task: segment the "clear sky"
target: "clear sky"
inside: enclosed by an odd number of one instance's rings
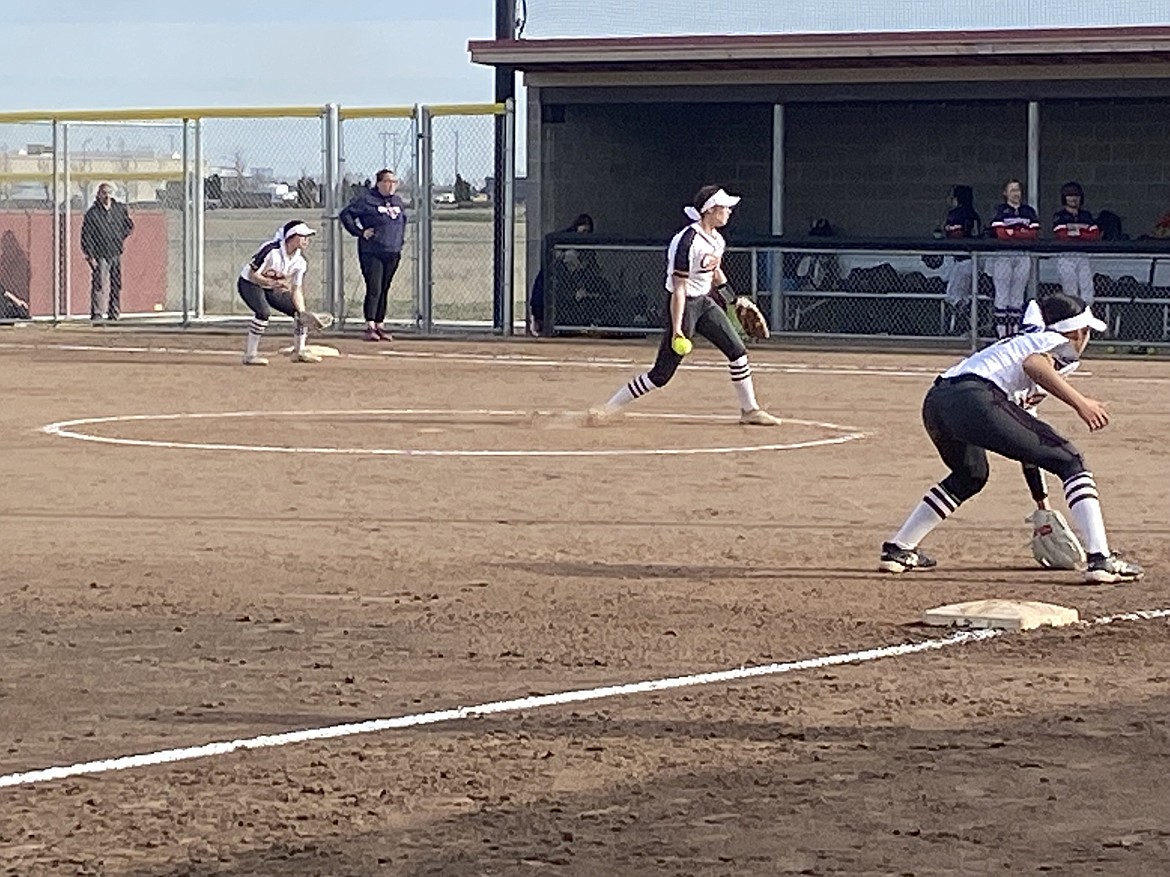
[[[492,100],[492,70],[469,62],[467,40],[491,38],[494,30],[494,0],[322,0],[313,4],[246,0],[9,0],[5,5],[0,43],[0,110],[341,104],[355,106],[482,102]],[[1158,23],[1162,4],[1139,0],[985,0],[962,4],[929,4],[919,0],[732,0],[687,6],[682,16],[676,0],[528,0],[527,37],[942,28]],[[209,121],[205,128],[208,160],[225,166],[241,155],[251,167],[273,167],[281,176],[312,169],[320,162],[319,125],[299,120],[290,123]],[[491,168],[491,126],[483,120],[442,119],[436,123],[436,172],[439,183],[450,182],[456,169],[479,179]],[[408,169],[410,130],[399,122],[347,124],[347,166],[363,177],[386,162]],[[73,148],[173,148],[177,129],[153,132],[92,127],[70,131]],[[46,141],[46,131],[0,124],[0,151]],[[518,118],[524,118],[522,89]]]
[[[495,0],[327,0],[315,3],[280,3],[251,0],[46,0],[42,3],[5,3],[0,69],[0,110],[52,110],[163,107],[308,105],[391,106],[492,101],[493,70],[469,62],[468,40],[493,37]],[[315,168],[320,160],[319,126],[310,120],[239,122],[211,120],[205,123],[206,157],[215,164],[228,165],[239,155],[252,167],[271,167],[282,177]],[[451,182],[457,165],[465,176],[480,178],[491,169],[491,126],[486,119],[436,120],[436,171],[439,183]],[[410,127],[400,121],[365,121],[352,124],[347,142],[348,166],[362,178],[386,162],[410,169]],[[136,130],[125,127],[71,126],[71,149],[174,149],[178,130]],[[28,126],[0,126],[0,151],[47,140],[47,131]]]
[[[494,26],[493,0],[326,0],[314,3],[282,3],[251,0],[45,0],[41,3],[5,3],[0,71],[0,101],[10,110],[222,105],[315,104],[329,102],[370,105],[490,101],[493,79],[490,69],[471,64],[466,50],[468,39],[491,38]]]
[[[493,36],[495,0],[325,0],[283,3],[254,0],[12,0],[4,3],[0,77],[0,103],[8,110],[112,107],[345,103],[373,105],[483,101],[491,99],[492,71],[469,63],[467,40]],[[709,33],[753,31],[830,30],[1156,23],[1165,16],[1163,4],[1139,0],[982,0],[975,3],[931,4],[916,0],[738,0],[692,5],[680,16],[676,0],[529,0],[526,38],[643,33]]]

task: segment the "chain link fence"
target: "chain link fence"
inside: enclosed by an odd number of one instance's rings
[[[184,123],[172,121],[147,121],[132,123],[93,121],[60,124],[62,188],[68,193],[63,228],[66,296],[63,316],[99,321],[147,317],[172,318],[183,311],[184,280],[185,150]]]
[[[322,232],[309,245],[305,293],[309,308],[331,312],[342,324],[360,324],[365,288],[354,241],[339,226],[338,214],[355,195],[373,185],[378,169],[397,171],[409,221],[402,258],[390,289],[389,321],[430,331],[437,326],[494,329],[502,324],[494,318],[496,240],[503,241],[501,261],[514,270],[513,250],[524,231],[514,231],[514,160],[509,156],[504,185],[493,180],[496,116],[508,119],[509,150],[514,150],[514,110],[509,104],[340,110],[337,106],[236,109],[227,108],[77,113],[68,118],[36,113],[0,113],[0,320],[112,317],[142,321],[240,321],[248,312],[236,291],[236,279],[245,262],[291,218],[305,221]],[[102,254],[81,240],[87,210],[107,220],[114,214],[94,199],[103,182],[116,203],[122,223],[102,222]],[[492,203],[498,195],[509,200],[505,210]],[[523,297],[523,267],[515,294]]]
[[[815,336],[857,336],[936,340],[975,347],[1016,328],[1026,302],[1066,289],[1087,299],[1109,327],[1103,340],[1137,347],[1170,344],[1170,253],[1144,252],[1136,241],[1123,252],[1079,252],[1065,247],[1049,252],[1024,249],[997,253],[993,247],[967,251],[945,248],[868,250],[842,247],[728,247],[723,266],[733,287],[754,299],[766,315],[775,334]],[[591,241],[585,235],[550,235],[545,252],[545,325],[558,334],[648,334],[661,331],[666,320],[665,259],[663,246]],[[1087,285],[1077,288],[1069,284],[1079,275]],[[1002,269],[1017,265],[1015,274]]]
[[[181,309],[183,296],[184,125],[178,122],[24,122],[0,124],[0,319],[30,317],[103,320],[172,314]]]
[[[53,125],[45,123],[0,123],[0,321],[23,319],[31,316],[50,317],[60,310],[59,275],[55,274],[56,235],[54,231],[54,219],[60,217],[54,209],[54,167],[52,152],[56,131]]]

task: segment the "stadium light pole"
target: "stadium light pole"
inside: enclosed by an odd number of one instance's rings
[[[505,298],[509,293],[510,285],[506,276],[505,236],[507,232],[504,196],[511,189],[505,186],[504,177],[508,165],[504,154],[508,146],[506,115],[498,114],[494,117],[493,218],[493,326],[496,333],[507,335],[512,333],[513,326],[504,326]],[[495,40],[515,40],[516,16],[516,0],[495,0]],[[515,97],[515,69],[510,66],[496,66],[494,102],[503,103]]]

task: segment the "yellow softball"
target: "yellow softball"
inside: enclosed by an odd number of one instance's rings
[[[693,345],[689,339],[683,336],[678,336],[673,338],[672,343],[672,348],[677,355],[685,356],[691,352]]]

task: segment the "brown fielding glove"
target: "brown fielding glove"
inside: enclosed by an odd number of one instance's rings
[[[735,313],[742,327],[749,337],[760,340],[770,338],[770,332],[765,317],[753,301],[745,296],[738,296],[734,303]]]

